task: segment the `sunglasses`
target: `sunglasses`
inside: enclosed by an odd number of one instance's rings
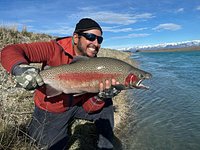
[[[101,44],[103,40],[103,37],[102,36],[98,36],[94,34],[90,33],[79,33],[77,34],[84,37],[88,40],[91,41],[95,41],[97,38],[98,44]]]

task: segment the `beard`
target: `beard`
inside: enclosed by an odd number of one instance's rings
[[[83,56],[91,57],[91,56],[88,55],[86,51],[87,48],[92,47],[98,52],[98,48],[92,44],[86,46],[88,47],[85,48],[83,47],[80,41],[78,41],[77,46],[77,48],[80,54]],[[96,53],[95,56],[92,56],[95,57],[96,57]]]
[[[77,44],[78,51],[80,52],[82,56],[87,56],[87,54],[84,49],[80,41],[80,39]]]

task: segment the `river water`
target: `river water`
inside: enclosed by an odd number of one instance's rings
[[[150,86],[149,90],[129,90],[131,105],[131,117],[128,118],[128,122],[122,133],[122,141],[124,143],[124,149],[137,150],[200,150],[200,51],[191,51],[189,52],[172,52],[140,53],[134,53],[132,58],[138,62],[140,68],[152,73],[153,77],[151,80],[142,82]]]

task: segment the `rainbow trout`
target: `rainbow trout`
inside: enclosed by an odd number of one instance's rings
[[[59,91],[56,95],[63,92],[67,94],[72,93],[99,93],[99,83],[107,80],[116,79],[116,81],[120,83],[115,86],[116,89],[123,90],[135,88],[141,88],[148,89],[148,87],[143,85],[141,82],[146,79],[150,79],[152,75],[149,73],[134,67],[127,63],[118,59],[110,58],[106,57],[86,58],[81,57],[69,64],[49,68],[40,72],[40,74],[49,90],[49,93],[54,90]]]

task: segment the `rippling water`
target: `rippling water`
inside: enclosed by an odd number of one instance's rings
[[[143,83],[150,85],[150,90],[136,90],[131,93],[133,100],[130,97],[131,103],[132,117],[129,118],[129,122],[123,132],[123,143],[126,143],[123,149],[138,150],[200,150],[200,51],[194,51],[194,52],[150,53],[137,53],[133,55],[133,58],[139,62],[139,68],[143,69],[152,73],[154,77],[149,81]]]

